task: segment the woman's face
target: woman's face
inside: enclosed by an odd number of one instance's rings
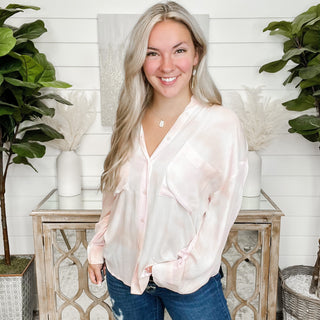
[[[154,95],[159,97],[172,98],[184,98],[187,96],[191,96],[190,83],[193,68],[198,62],[198,55],[196,51],[189,31],[186,26],[181,23],[171,20],[166,20],[156,24],[150,33],[146,58],[143,67],[146,78],[154,90]]]

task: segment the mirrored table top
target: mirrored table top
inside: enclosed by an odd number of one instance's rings
[[[48,195],[39,205],[33,212],[42,211],[40,212],[47,211],[100,211],[102,203],[102,194],[99,190],[95,189],[83,189],[80,195],[72,196],[59,196],[56,189],[51,191]],[[242,205],[240,212],[261,211],[275,211],[279,212],[280,210],[266,194],[262,191],[258,197],[243,197]]]

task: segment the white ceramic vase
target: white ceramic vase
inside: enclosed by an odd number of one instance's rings
[[[249,167],[248,174],[244,187],[243,196],[248,197],[256,197],[260,195],[261,187],[261,177],[262,161],[261,157],[257,151],[249,151],[248,153],[248,157]]]
[[[57,158],[57,163],[56,161],[57,169],[57,184],[58,194],[61,196],[73,196],[81,194],[81,161],[79,155],[74,151],[61,151],[60,155]]]

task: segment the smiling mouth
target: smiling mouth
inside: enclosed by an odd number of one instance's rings
[[[170,86],[174,84],[175,84],[176,80],[177,80],[178,76],[174,76],[176,77],[159,77],[160,80],[162,84],[166,86]]]
[[[177,79],[177,77],[173,77],[165,78],[161,77],[161,80],[168,83],[171,82],[172,82]]]

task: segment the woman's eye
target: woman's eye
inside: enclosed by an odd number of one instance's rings
[[[177,53],[182,53],[186,52],[186,49],[180,48],[181,49],[177,49],[176,52]]]
[[[157,53],[155,52],[147,52],[147,57],[150,57],[157,56]]]

